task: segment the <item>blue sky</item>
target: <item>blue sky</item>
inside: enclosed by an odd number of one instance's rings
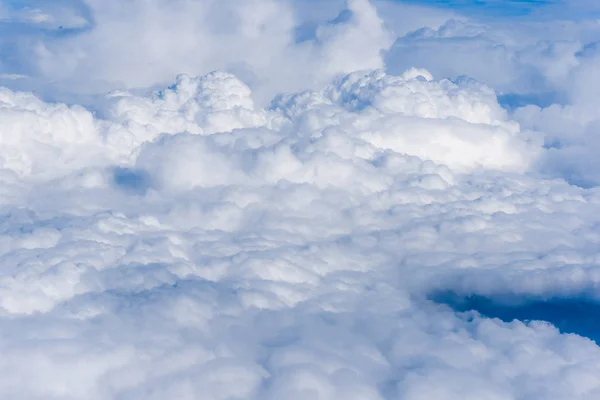
[[[430,5],[441,8],[450,9],[470,15],[491,16],[521,16],[528,15],[535,11],[542,9],[546,6],[559,3],[553,0],[404,0],[405,3],[423,4]]]

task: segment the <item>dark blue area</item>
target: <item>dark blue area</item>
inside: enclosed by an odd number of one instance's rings
[[[352,19],[354,15],[352,11],[347,9],[343,9],[336,18],[329,22],[329,23],[334,25],[337,24],[343,24],[348,22]]]
[[[499,104],[507,110],[511,110],[529,105],[535,105],[541,108],[546,108],[554,104],[564,104],[565,100],[558,93],[552,92],[546,93],[539,93],[523,94],[513,93],[501,94],[497,96]]]
[[[145,194],[148,189],[150,188],[151,182],[150,176],[146,172],[127,168],[117,167],[113,169],[113,181],[116,187],[122,190],[135,194]]]
[[[417,4],[449,9],[467,14],[475,14],[495,16],[522,16],[530,14],[535,10],[543,6],[551,5],[560,3],[560,1],[554,0],[462,0],[401,0],[401,2],[411,4]]]
[[[536,320],[549,322],[555,326],[563,333],[571,333],[586,337],[600,344],[600,302],[591,299],[586,295],[579,297],[554,297],[546,299],[521,297],[514,295],[487,297],[476,295],[460,295],[454,292],[440,292],[430,296],[430,300],[450,307],[457,312],[476,311],[486,317],[499,319],[506,322],[510,322],[515,320],[526,321]]]
[[[565,180],[569,184],[584,189],[591,189],[597,187],[598,183],[592,179],[588,178],[577,169],[576,166],[570,166],[561,166],[544,170],[544,173],[550,178],[554,178],[558,177]],[[559,148],[558,146],[553,148]]]
[[[310,21],[297,26],[294,31],[295,39],[295,43],[300,43],[317,39],[317,31],[320,25],[314,21]],[[344,8],[333,20],[329,20],[326,24],[333,25],[348,23],[352,19],[353,15],[352,11]]]
[[[300,43],[313,40],[316,38],[316,33],[319,25],[315,22],[309,22],[296,27],[294,31],[295,39],[295,43]]]

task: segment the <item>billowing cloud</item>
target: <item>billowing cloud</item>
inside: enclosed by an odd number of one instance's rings
[[[14,69],[27,70],[32,79],[41,80],[51,90],[76,94],[96,94],[116,88],[144,88],[169,82],[177,74],[203,75],[217,69],[234,72],[256,88],[256,98],[267,100],[278,92],[320,87],[335,76],[357,70],[383,67],[382,51],[388,48],[393,38],[377,14],[376,8],[367,0],[340,1],[328,14],[330,19],[315,18],[314,14],[299,13],[291,1],[264,0],[248,2],[138,0],[125,2],[91,0],[79,3],[74,1],[61,1],[52,6],[37,1],[36,8],[13,9],[9,23],[26,24],[28,30],[39,30],[38,22],[22,21],[21,14],[47,15],[47,21],[59,21],[59,17],[74,12],[86,23],[51,24],[37,36],[22,34],[16,36],[23,42],[20,51],[0,72],[15,73]],[[306,34],[298,36],[304,28]],[[7,52],[11,45],[6,43]]]
[[[51,5],[35,0],[22,3],[0,2],[0,29],[12,35],[0,40],[0,50],[19,49],[0,64],[0,157],[0,399],[406,399],[558,399],[591,400],[600,396],[600,335],[593,317],[598,308],[600,200],[596,157],[596,23],[588,19],[576,23],[531,15],[517,22],[499,17],[482,19],[420,5],[361,0],[323,2],[305,1],[59,1]]]

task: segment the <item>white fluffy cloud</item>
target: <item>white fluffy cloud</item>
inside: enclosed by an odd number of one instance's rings
[[[0,165],[4,168],[23,175],[41,174],[50,175],[65,167],[80,168],[88,164],[91,158],[99,156],[96,152],[101,150],[101,139],[92,113],[82,107],[76,106],[71,107],[61,104],[46,104],[30,93],[18,93],[2,88],[0,92],[0,113],[2,121],[2,129],[0,133],[0,143],[2,147],[0,158]],[[87,158],[83,162],[82,157]]]
[[[88,23],[80,27],[55,24],[34,40],[25,35],[15,35],[22,43],[20,50],[0,72],[8,74],[25,69],[34,80],[41,80],[51,87],[47,90],[81,94],[97,93],[116,88],[143,88],[168,82],[177,74],[202,75],[217,69],[230,71],[242,77],[256,88],[255,96],[265,102],[278,92],[320,87],[336,75],[363,69],[383,67],[382,51],[388,48],[393,39],[369,0],[350,0],[345,4],[339,1],[328,20],[295,12],[294,2],[286,0],[233,1],[139,0],[124,2],[96,0],[62,0],[53,6],[38,1],[36,10],[52,19],[66,13],[79,12],[78,17]],[[297,40],[303,25],[308,30],[306,40]],[[14,15],[9,22],[21,21]],[[32,12],[29,7],[20,12]],[[6,43],[7,51],[12,44]]]
[[[5,91],[4,107],[27,128],[17,135],[3,127],[3,139],[17,136],[24,163],[5,163],[4,170],[17,176],[3,194],[1,299],[5,379],[0,382],[1,395],[26,398],[241,398],[428,398],[432,396],[503,399],[535,392],[584,397],[600,389],[596,376],[600,352],[586,339],[565,336],[546,324],[506,324],[479,317],[467,319],[423,299],[428,293],[442,289],[490,295],[497,293],[551,293],[591,284],[596,268],[579,266],[585,253],[567,260],[561,247],[568,242],[572,253],[593,243],[594,218],[584,218],[597,201],[564,183],[536,180],[519,176],[538,155],[541,143],[507,118],[489,87],[470,81],[435,80],[426,70],[410,70],[398,77],[379,71],[351,74],[318,91],[278,96],[266,110],[254,105],[249,88],[232,75],[220,72],[197,78],[181,75],[173,86],[142,97],[126,93],[110,94],[102,121],[84,109],[45,103],[31,95]],[[551,386],[570,365],[572,378],[559,388]],[[128,173],[118,176],[110,171],[116,164]],[[31,166],[46,160],[46,173]],[[144,192],[126,190],[142,182]],[[536,268],[519,267],[534,259]]]
[[[0,90],[0,354],[0,397],[15,399],[408,399],[557,399],[591,400],[600,396],[600,350],[593,340],[563,331],[545,321],[501,321],[472,312],[460,313],[431,300],[439,293],[490,299],[530,299],[575,298],[597,303],[600,280],[600,191],[570,183],[598,183],[592,144],[596,144],[595,47],[590,44],[595,31],[588,21],[542,41],[540,23],[531,21],[512,31],[497,20],[477,21],[420,6],[358,0],[326,3],[310,1],[74,1],[28,2],[28,9],[0,1],[0,25],[14,30],[14,44],[0,39],[0,48],[17,47],[32,57],[1,60],[0,72],[22,76]],[[554,90],[563,104],[502,107],[497,93],[538,94]],[[83,93],[90,93],[88,107],[69,103]],[[34,86],[37,94],[16,89]],[[470,54],[474,63],[456,56]]]

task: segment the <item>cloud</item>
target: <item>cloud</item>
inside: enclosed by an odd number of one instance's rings
[[[425,27],[399,37],[385,55],[388,72],[397,73],[413,66],[427,68],[433,75],[456,78],[465,75],[487,84],[501,95],[502,103],[512,109],[511,117],[521,124],[523,129],[537,130],[544,135],[547,148],[535,169],[547,176],[564,178],[575,184],[588,187],[597,185],[596,166],[591,150],[595,145],[595,82],[596,59],[595,50],[599,32],[597,21],[591,18],[572,17],[569,11],[574,4],[564,3],[539,8],[546,13],[544,17],[535,13],[517,22],[504,18],[479,21],[463,17],[451,19],[437,27]],[[559,19],[554,15],[569,16],[575,20]]]
[[[27,175],[37,174],[50,176],[63,168],[81,168],[89,162],[90,158],[95,158],[94,150],[103,145],[93,116],[89,111],[79,106],[68,107],[62,104],[46,104],[30,93],[16,92],[3,88],[0,91],[0,112],[2,119],[0,162],[3,168]]]
[[[62,1],[51,7],[40,3],[36,9],[53,19],[55,15],[78,12],[77,16],[88,24],[67,29],[62,25],[56,33],[36,35],[35,40],[26,35],[14,35],[24,41],[19,47],[24,55],[15,54],[11,63],[2,68],[1,73],[16,73],[11,69],[27,70],[32,77],[50,86],[47,91],[77,95],[102,93],[115,88],[146,88],[171,81],[176,74],[202,75],[218,69],[233,72],[255,87],[258,100],[268,100],[281,90],[288,91],[319,87],[335,76],[361,69],[384,67],[380,52],[390,45],[392,38],[377,15],[375,7],[366,0],[351,0],[346,4],[340,2],[329,20],[315,20],[309,15],[304,16],[313,27],[313,38],[297,43],[296,32],[305,22],[289,1],[262,0],[252,4],[242,1],[224,3],[212,1],[136,1],[125,3],[93,0],[82,3]],[[28,7],[14,12],[31,12]],[[337,18],[338,14],[348,18]]]
[[[596,105],[594,22],[543,21],[533,14],[517,22],[499,17],[482,20],[424,6],[362,0],[322,2],[306,1],[90,1],[28,2],[26,8],[0,1],[1,29],[13,34],[0,41],[1,51],[20,49],[0,64],[6,88],[0,88],[0,386],[0,397],[15,399],[410,399],[596,399],[600,393],[600,352],[592,332],[571,330],[551,315],[538,322],[517,311],[499,320],[479,306],[451,307],[438,294],[450,294],[468,303],[480,299],[517,304],[585,301],[593,310],[599,301],[598,198],[595,152]],[[506,107],[502,100],[511,95],[526,103]],[[552,99],[529,105],[549,92]]]
[[[144,96],[123,92],[110,93],[101,119],[83,108],[46,103],[31,95],[5,91],[4,107],[32,128],[22,131],[32,138],[20,151],[54,173],[46,173],[17,164],[4,165],[17,176],[3,197],[1,302],[6,376],[0,387],[4,396],[74,398],[259,398],[422,398],[433,395],[499,398],[549,390],[581,398],[600,389],[595,366],[576,367],[597,359],[597,347],[587,339],[562,335],[556,328],[540,323],[504,323],[475,315],[467,318],[424,299],[440,288],[482,294],[508,291],[517,293],[575,291],[590,284],[595,268],[577,268],[594,236],[593,198],[563,182],[538,180],[521,175],[536,158],[541,145],[507,116],[490,88],[470,80],[436,80],[428,71],[413,69],[398,77],[380,71],[352,73],[319,90],[277,96],[266,109],[254,104],[250,89],[230,73],[217,72],[198,78],[180,75],[174,85]],[[47,158],[39,138],[47,137],[59,157]],[[558,388],[551,385],[567,368],[571,379]],[[50,164],[50,160],[64,160],[71,150],[78,164]],[[493,142],[484,159],[464,149],[482,149]],[[45,120],[51,116],[64,123],[57,128]],[[35,367],[20,363],[20,359],[35,360]],[[534,259],[537,268],[521,267]]]

